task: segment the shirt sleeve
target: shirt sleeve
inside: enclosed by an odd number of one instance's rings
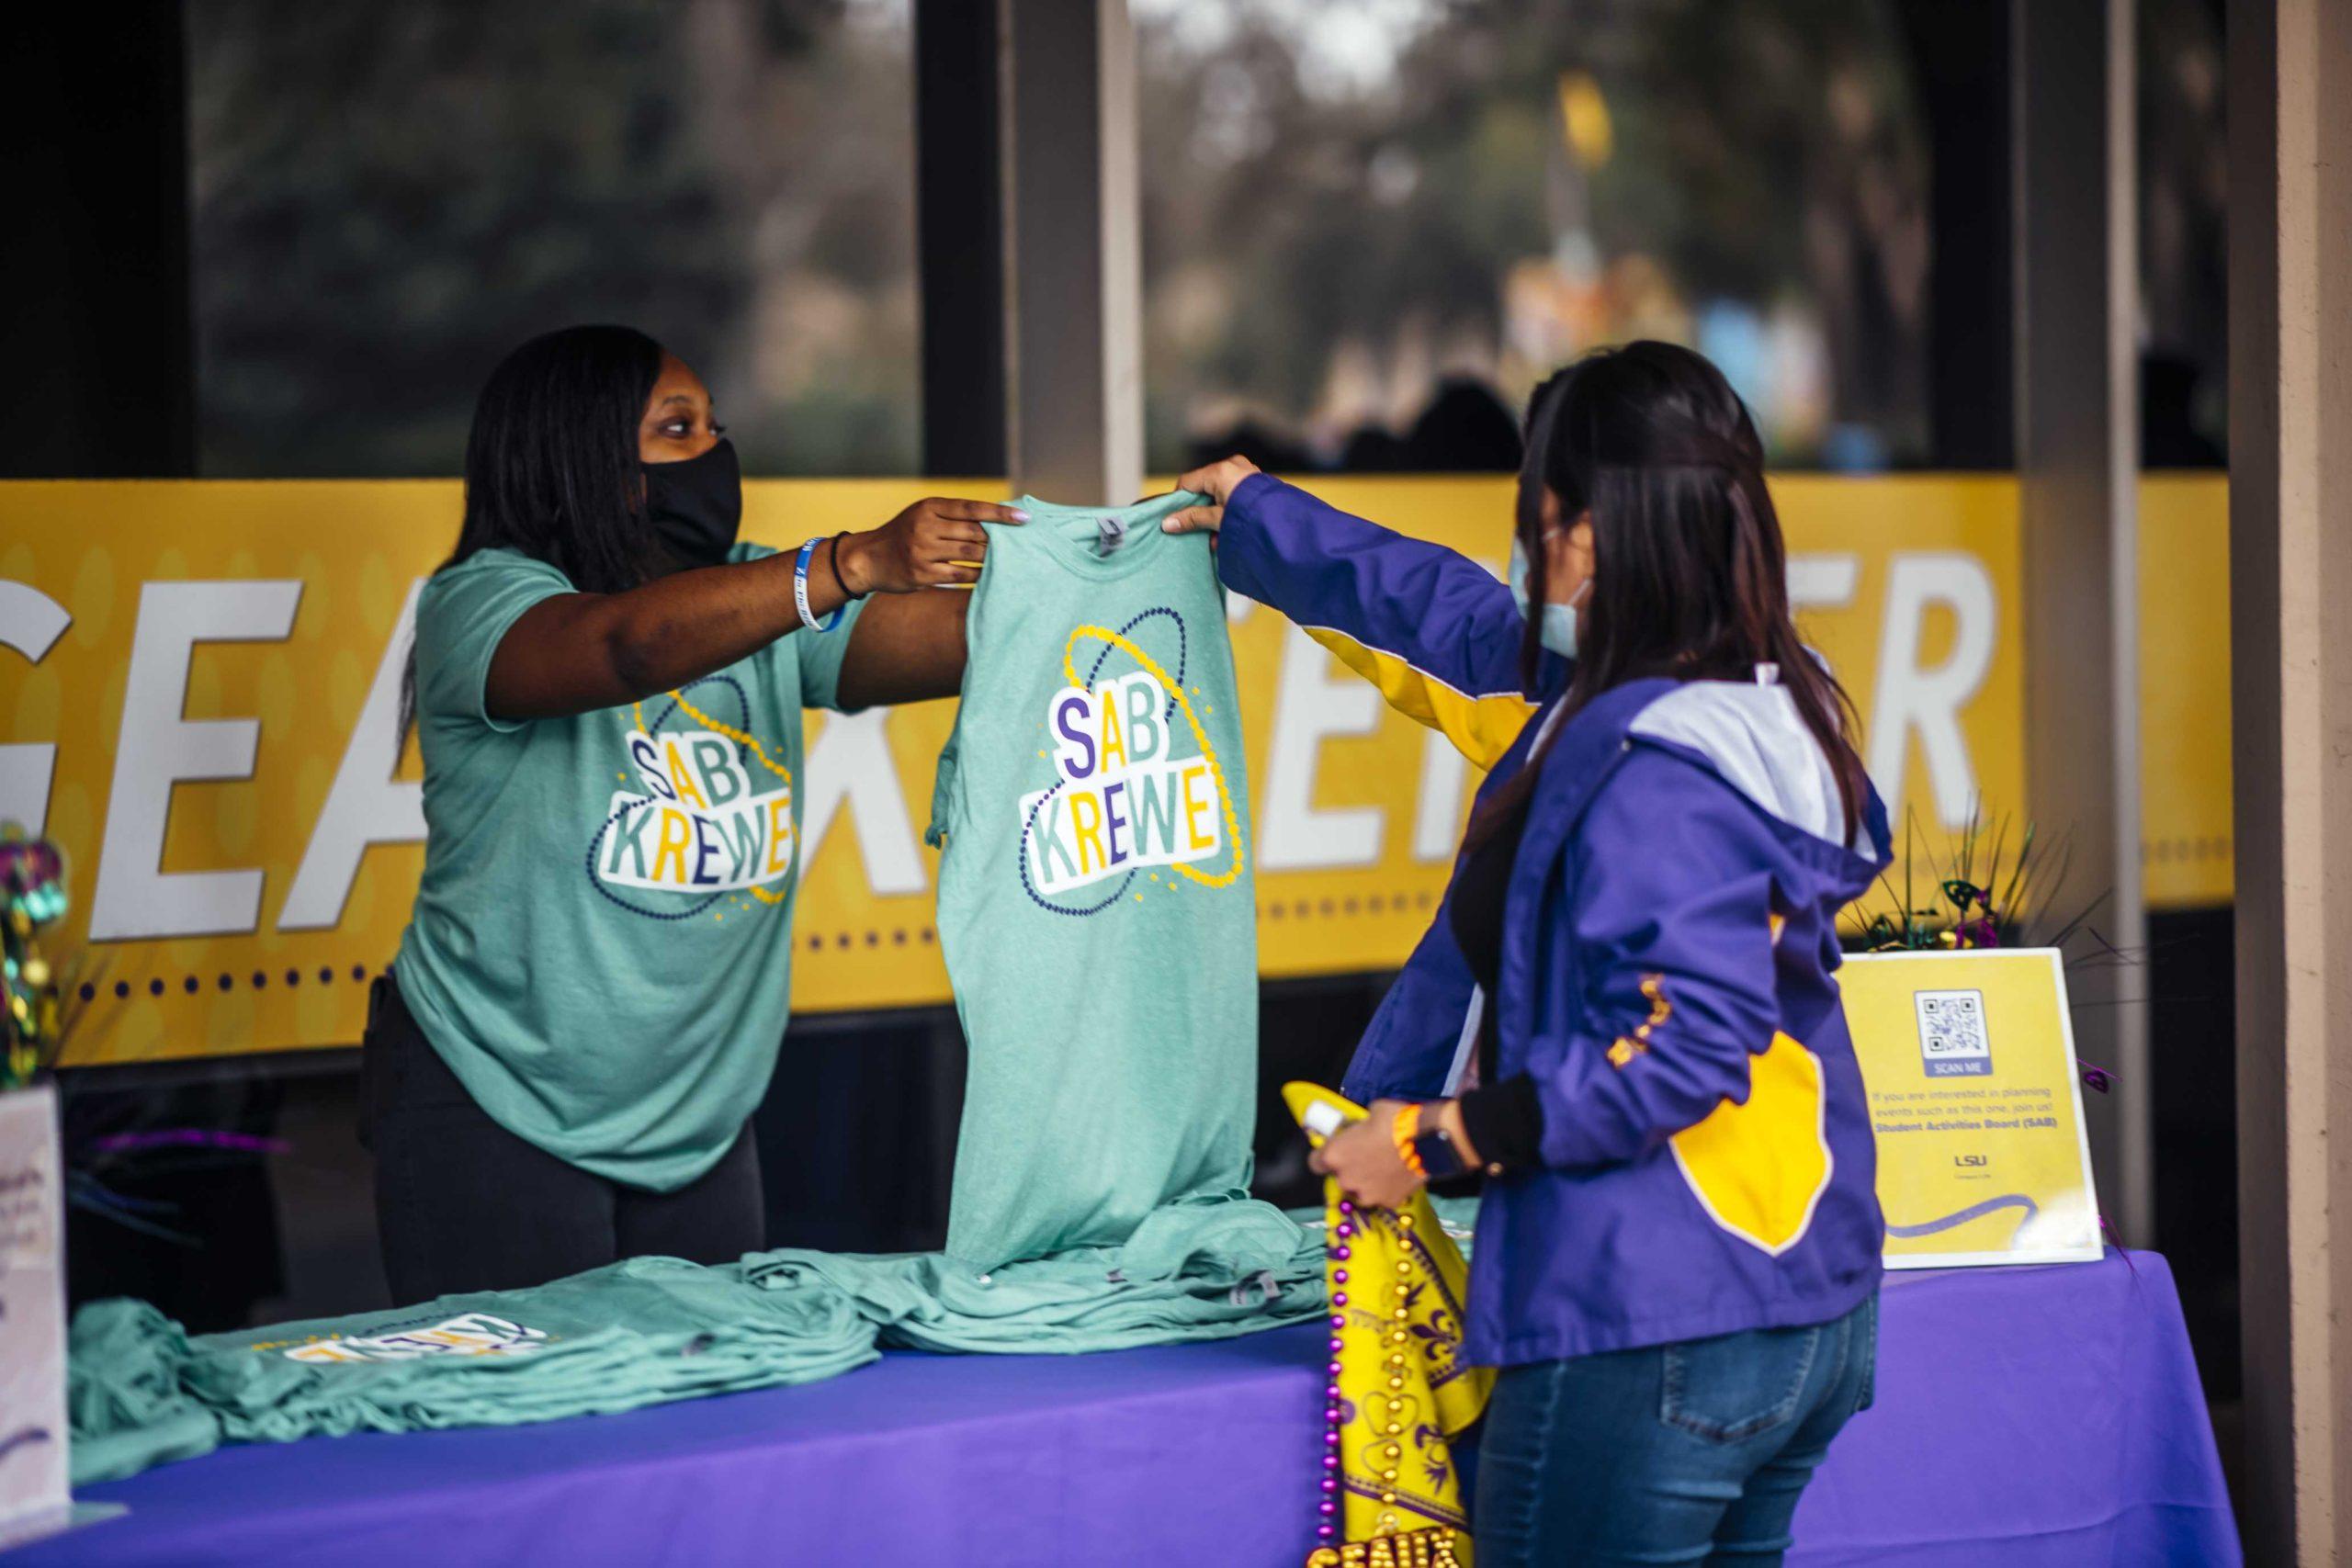
[[[1769,1050],[1781,1022],[1774,977],[1770,829],[1729,785],[1692,762],[1638,745],[1593,804],[1579,832],[1566,891],[1557,891],[1537,935],[1542,962],[1582,987],[1581,999],[1541,997],[1528,1073],[1478,1092],[1477,1115],[1465,1101],[1465,1123],[1476,1145],[1484,1125],[1521,1146],[1479,1154],[1507,1165],[1526,1155],[1524,1127],[1531,1109],[1539,1130],[1534,1153],[1546,1167],[1576,1168],[1628,1161],[1708,1117],[1724,1100],[1746,1102],[1751,1055]],[[1588,1022],[1566,1038],[1542,1038],[1555,1019],[1581,1015]]]
[[[496,719],[488,713],[486,702],[487,677],[495,652],[517,619],[536,604],[574,591],[569,580],[553,565],[504,551],[481,553],[435,574],[419,598],[415,629],[417,708],[422,717],[479,722],[499,731],[518,730],[526,721]]]
[[[1485,568],[1454,551],[1341,513],[1306,492],[1266,475],[1252,475],[1229,495],[1216,554],[1220,578],[1229,588],[1276,609],[1374,684],[1396,709],[1445,735],[1474,764],[1490,768],[1510,746],[1537,705],[1522,688],[1520,660],[1525,626],[1508,588]]]

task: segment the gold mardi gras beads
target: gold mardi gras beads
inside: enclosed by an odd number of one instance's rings
[[[1459,1515],[1459,1486],[1442,1444],[1468,1425],[1484,1404],[1489,1374],[1453,1368],[1464,1271],[1453,1242],[1418,1193],[1398,1210],[1358,1208],[1336,1184],[1327,1182],[1329,1362],[1316,1547],[1304,1557],[1305,1568],[1460,1568],[1469,1537],[1453,1526],[1430,1526],[1431,1513]],[[1361,1119],[1363,1111],[1315,1085],[1285,1085],[1285,1099],[1313,1137],[1317,1110],[1334,1110]],[[1342,1398],[1343,1360],[1346,1380],[1363,1380],[1351,1406]],[[1408,1488],[1404,1473],[1408,1449],[1416,1458],[1415,1483]],[[1430,1461],[1426,1483],[1419,1475],[1423,1450]]]
[[[1464,1568],[1460,1558],[1454,1553],[1453,1531],[1439,1526],[1367,1541],[1319,1548],[1306,1559],[1306,1568]]]
[[[1396,1263],[1397,1280],[1394,1287],[1387,1361],[1392,1390],[1402,1390],[1407,1365],[1413,1265],[1408,1258]],[[1386,1462],[1379,1471],[1382,1484],[1381,1500],[1384,1509],[1375,1525],[1382,1536],[1373,1543],[1376,1549],[1385,1549],[1400,1526],[1392,1509],[1396,1506],[1402,1450],[1401,1444],[1391,1439],[1380,1450]],[[1394,1216],[1401,1239],[1408,1239],[1411,1217],[1400,1211]],[[1392,1400],[1387,1432],[1392,1438],[1402,1432],[1401,1424],[1396,1420],[1396,1402]],[[1367,1561],[1374,1563],[1389,1554],[1381,1550]]]

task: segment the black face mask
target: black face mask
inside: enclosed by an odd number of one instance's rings
[[[741,514],[741,467],[731,443],[722,437],[707,452],[688,459],[644,465],[647,512],[656,534],[667,551],[683,566],[695,568],[723,564],[738,537]]]

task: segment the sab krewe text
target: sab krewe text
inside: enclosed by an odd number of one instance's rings
[[[1039,892],[1057,894],[1140,867],[1192,863],[1216,857],[1221,847],[1216,773],[1209,757],[1173,758],[1165,690],[1152,674],[1140,671],[1103,681],[1093,688],[1064,687],[1047,704],[1047,724],[1058,783],[1019,801],[1030,877]]]
[[[540,1349],[548,1339],[548,1332],[482,1313],[469,1313],[423,1327],[369,1337],[331,1337],[281,1350],[285,1358],[308,1363],[329,1364],[407,1360],[450,1355],[468,1356],[522,1355]],[[256,1344],[255,1349],[277,1348]]]
[[[594,856],[598,875],[608,884],[645,889],[700,893],[741,889],[781,880],[792,870],[795,836],[790,783],[778,779],[774,788],[756,794],[735,742],[708,730],[629,734],[627,749],[647,793],[616,791],[610,800],[608,822]]]

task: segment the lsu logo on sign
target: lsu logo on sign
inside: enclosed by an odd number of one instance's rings
[[[1992,1068],[1982,991],[1973,990],[1918,991],[1914,996],[1925,1075],[1932,1078],[1969,1076],[1991,1076]]]

